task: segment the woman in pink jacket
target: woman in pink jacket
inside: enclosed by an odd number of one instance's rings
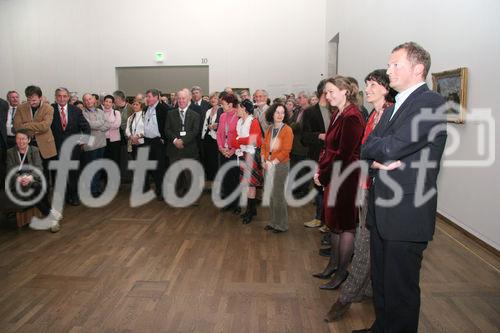
[[[120,164],[121,152],[121,138],[120,134],[121,116],[120,111],[113,109],[114,97],[111,95],[105,95],[102,106],[105,116],[106,121],[110,127],[106,132],[106,145],[104,154],[104,158],[109,159],[115,162],[119,168]]]

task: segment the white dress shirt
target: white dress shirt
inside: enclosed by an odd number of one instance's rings
[[[16,111],[17,113],[17,107],[13,108],[15,107],[10,106],[8,111],[7,118],[6,127],[8,136],[13,136],[15,135],[13,131],[12,132],[13,126],[13,122],[15,114]],[[15,108],[15,112],[13,112],[14,110]]]
[[[412,93],[421,86],[427,83],[425,81],[417,84],[397,94],[395,98],[395,103],[394,110],[389,120],[390,122],[392,119],[397,111],[404,102],[411,94]]]
[[[152,106],[148,107],[145,117],[144,122],[144,135],[146,138],[153,139],[161,136],[158,126],[158,124],[156,114],[156,107],[158,104],[158,102]]]

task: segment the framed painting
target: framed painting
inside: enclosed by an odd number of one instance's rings
[[[440,94],[445,98],[447,105],[446,113],[448,122],[463,124],[465,121],[465,115],[467,103],[467,85],[468,71],[466,67],[455,69],[437,73],[432,73],[433,90]]]

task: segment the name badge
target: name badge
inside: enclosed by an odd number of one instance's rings
[[[186,134],[186,131],[181,131],[180,134],[181,137],[186,136],[187,132]]]

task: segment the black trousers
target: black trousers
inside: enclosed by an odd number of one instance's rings
[[[163,180],[166,170],[166,150],[165,146],[160,137],[152,139],[144,138],[145,144],[150,147],[149,156],[149,161],[157,161],[157,165],[156,170],[148,171],[148,175],[151,175],[153,177],[155,185],[155,192],[157,196],[161,195],[162,191],[162,186]],[[147,175],[145,187],[149,184]]]
[[[104,154],[104,158],[109,159],[115,162],[119,168],[120,170],[121,156],[121,141],[117,141],[111,142],[108,138],[107,140]]]
[[[221,198],[224,199],[230,195],[239,185],[240,171],[240,167],[236,166],[230,169],[225,175],[222,181],[221,188],[222,192],[221,194]],[[220,167],[229,162],[238,160],[234,154],[229,158],[227,158],[223,155],[219,153]],[[238,198],[231,202],[228,206],[238,207]]]
[[[80,162],[78,169],[69,170],[66,191],[66,199],[78,199],[79,197],[77,191],[80,172],[83,165],[81,161],[82,150],[81,146],[77,145],[78,146],[73,147],[71,154],[71,160]],[[52,180],[52,184],[54,187],[57,175],[57,170],[50,170],[50,176]],[[57,153],[59,154],[49,160],[59,160],[60,156],[59,157],[60,152]]]
[[[423,256],[423,252],[427,246],[427,242],[394,241],[382,239],[377,229],[372,208],[369,217],[372,223],[370,228],[371,272],[376,319],[372,328],[373,332],[413,333],[418,331],[418,326],[420,306],[420,290],[419,283],[421,264]]]
[[[203,165],[205,170],[206,180],[213,181],[218,170],[219,166],[219,157],[217,141],[214,139],[207,133],[204,138],[201,142],[202,148],[202,159]]]
[[[293,191],[293,196],[296,198],[301,198],[305,196],[308,192],[310,187],[310,183],[306,181],[306,183],[300,186]],[[301,162],[307,160],[307,156],[303,156],[292,153],[291,152],[290,159],[290,169],[292,169],[296,165]],[[307,168],[302,168],[297,174],[295,178],[297,179],[303,176],[308,173],[309,169]]]
[[[104,158],[112,161],[115,162],[118,167],[120,171],[120,184],[121,182],[121,152],[122,146],[121,141],[117,141],[111,142],[109,138],[106,141],[106,146],[104,152]],[[107,183],[107,177],[106,173],[103,172],[104,178]]]

